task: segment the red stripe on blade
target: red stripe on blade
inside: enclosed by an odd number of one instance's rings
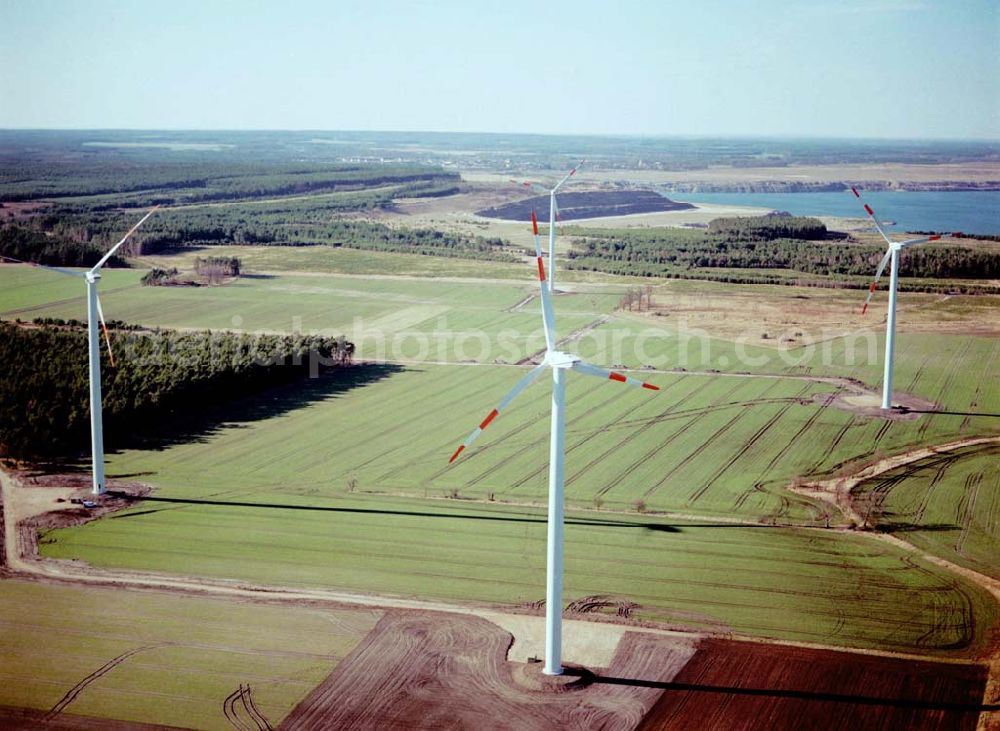
[[[644,383],[643,382],[642,387],[651,390],[655,390],[657,391],[661,389],[659,387],[649,383]]]
[[[454,453],[449,460],[449,464],[455,461],[455,460],[459,455],[466,447],[462,444]]]
[[[866,211],[870,216],[874,216],[874,212],[868,204],[864,204],[864,208]]]
[[[612,371],[609,375],[609,379],[612,380],[622,382],[627,382],[627,378],[623,375]]]
[[[539,280],[544,282],[546,279],[543,261],[542,257],[537,257],[537,263],[539,275]]]
[[[484,429],[495,419],[498,414],[498,410],[494,408],[490,413],[480,424],[480,429]]]

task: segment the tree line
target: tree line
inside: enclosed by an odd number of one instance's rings
[[[103,415],[108,448],[120,447],[136,439],[155,435],[156,423],[203,414],[206,409],[270,387],[286,384],[351,364],[355,346],[346,339],[303,335],[255,335],[227,332],[184,333],[166,330],[146,331],[115,327],[110,323],[116,359],[113,367],[102,349]],[[19,459],[48,459],[73,457],[89,449],[88,343],[85,328],[73,323],[28,326],[18,323],[0,322],[0,368],[5,375],[0,381],[0,456]]]
[[[760,270],[775,269],[824,276],[871,276],[884,253],[884,247],[848,241],[811,240],[813,236],[827,238],[825,227],[815,219],[778,216],[766,216],[744,220],[724,219],[713,221],[706,230],[677,229],[577,230],[569,256],[569,268],[588,269],[637,276],[681,276],[707,269]],[[1000,253],[981,248],[935,245],[903,250],[901,257],[902,276],[934,279],[995,279],[1000,277]],[[778,283],[790,281],[787,276],[765,277],[754,275],[753,282],[771,278]]]

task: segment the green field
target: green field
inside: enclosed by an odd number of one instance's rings
[[[612,594],[640,603],[636,617],[678,626],[861,647],[936,652],[980,644],[994,609],[985,593],[890,546],[845,533],[664,520],[650,517],[569,513],[566,534],[566,601],[594,594]],[[156,494],[167,502],[147,502],[115,518],[49,535],[43,548],[46,557],[76,557],[103,566],[244,579],[276,585],[319,586],[424,598],[518,604],[544,598],[545,520],[542,509],[365,495],[324,496],[227,489],[216,483],[202,491],[204,502],[169,502],[173,495],[191,495],[193,490],[162,489]]]
[[[1000,446],[990,444],[969,447],[933,456],[891,471],[857,486],[854,491],[855,496],[864,506],[873,499],[878,525],[883,529],[898,533],[908,541],[936,555],[996,578],[1000,578],[1000,566],[997,561],[997,548],[1000,537]]]
[[[536,383],[451,467],[447,457],[523,373],[521,368],[458,363],[518,360],[542,347],[533,282],[282,272],[212,288],[143,288],[135,271],[110,272],[104,291],[107,316],[153,326],[220,328],[259,330],[318,329],[355,338],[363,358],[390,356],[404,364],[356,370],[269,393],[206,415],[175,441],[109,455],[109,477],[150,483],[160,499],[252,504],[144,503],[127,515],[45,535],[42,553],[113,566],[448,599],[520,604],[542,598],[544,528],[540,520],[546,492],[549,388]],[[961,648],[995,621],[996,604],[965,582],[868,538],[832,531],[737,526],[721,522],[735,517],[751,524],[824,525],[830,508],[785,489],[795,478],[831,474],[844,464],[962,437],[1000,432],[1000,394],[980,375],[1000,368],[997,340],[975,336],[899,334],[897,387],[937,403],[939,412],[912,420],[888,421],[822,405],[842,387],[815,376],[853,377],[876,387],[880,381],[881,337],[873,335],[874,363],[852,364],[842,340],[806,353],[712,338],[686,343],[670,325],[645,334],[646,322],[614,309],[625,287],[590,283],[555,299],[562,334],[594,325],[568,348],[603,364],[678,366],[683,347],[688,373],[647,373],[664,390],[654,393],[571,375],[567,429],[567,501],[585,523],[568,528],[567,596],[613,593],[643,604],[641,615],[652,620],[843,645],[922,650]],[[82,317],[82,299],[51,274],[21,267],[0,267],[2,317]],[[968,503],[985,536],[967,541],[985,561],[995,552],[996,527],[984,498]],[[666,512],[705,517],[693,524],[639,513]],[[944,476],[952,494],[961,498],[963,477]],[[432,349],[441,330],[448,332],[445,345]],[[466,350],[455,345],[467,333]]]
[[[530,283],[435,281],[431,279],[365,279],[352,276],[279,275],[245,279],[220,287],[142,287],[138,282],[142,273],[135,270],[108,270],[103,276],[101,295],[105,316],[151,327],[318,333],[333,335],[345,334],[358,345],[358,358],[466,361],[518,360],[544,347],[544,339],[535,307],[514,308],[534,291]],[[34,268],[0,266],[0,313],[4,318],[28,320],[43,317],[86,319],[85,289],[79,281]],[[560,325],[566,334],[593,322],[599,312],[612,310],[617,296],[595,292],[571,297],[560,313]]]
[[[283,606],[107,588],[84,588],[5,579],[0,585],[0,705],[48,711],[58,705],[68,714],[207,729],[232,729],[222,710],[222,701],[242,683],[252,685],[254,702],[268,719],[276,724],[334,668],[374,626],[381,613],[370,610],[341,610]],[[67,704],[68,693],[94,673],[95,677]],[[103,674],[95,673],[117,657],[123,660]]]
[[[457,494],[463,497],[542,503],[546,495],[549,389],[544,381],[531,386],[453,466],[446,462],[454,449],[523,373],[521,368],[422,365],[364,371],[312,381],[305,386],[281,390],[210,415],[198,438],[161,449],[130,450],[109,456],[110,474],[141,474],[159,486],[199,492],[205,488],[339,494],[352,479],[363,490],[420,497]],[[823,474],[850,460],[956,436],[966,416],[943,415],[911,421],[886,421],[859,416],[816,403],[836,391],[832,385],[794,378],[755,378],[684,374],[653,374],[661,392],[639,390],[574,375],[570,378],[566,442],[567,499],[571,505],[632,510],[640,499],[648,509],[821,525],[826,508],[783,489],[796,477]]]

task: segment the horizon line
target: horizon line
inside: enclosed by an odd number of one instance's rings
[[[227,127],[84,127],[65,126],[17,127],[0,125],[0,132],[148,132],[171,133],[330,133],[456,135],[470,135],[508,137],[550,137],[603,138],[714,140],[724,139],[741,140],[802,140],[908,142],[916,143],[965,142],[989,144],[1000,144],[1000,137],[972,137],[950,136],[931,137],[909,136],[896,137],[871,135],[845,136],[819,134],[815,135],[799,134],[725,133],[583,132],[508,132],[481,130],[384,129],[314,128],[310,127],[292,128],[258,127],[231,128]]]

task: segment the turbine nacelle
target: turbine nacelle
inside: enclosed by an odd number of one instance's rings
[[[552,368],[563,369],[571,369],[577,364],[583,362],[581,358],[575,355],[561,351],[548,350],[543,360],[542,364]]]

